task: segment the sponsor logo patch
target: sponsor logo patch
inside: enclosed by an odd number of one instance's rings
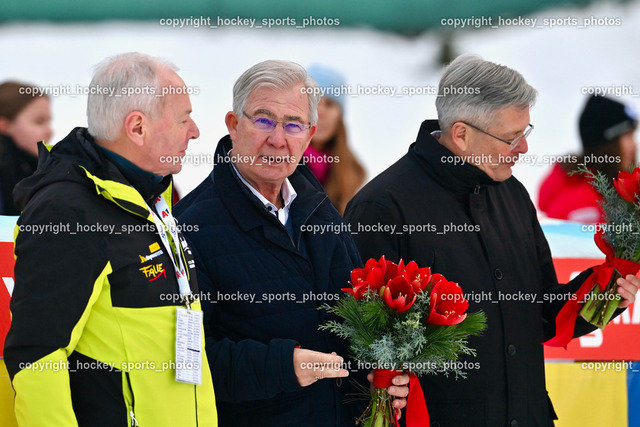
[[[142,271],[145,276],[149,281],[153,281],[162,276],[166,277],[166,269],[164,268],[162,263],[154,264],[140,268],[139,270]]]

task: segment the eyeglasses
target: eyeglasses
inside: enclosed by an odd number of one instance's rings
[[[492,137],[506,144],[510,145],[510,150],[514,150],[518,145],[523,138],[528,138],[532,131],[534,127],[532,124],[529,124],[522,134],[511,141],[508,141],[491,134],[471,124],[464,121],[459,121],[475,129],[480,132]]]
[[[278,123],[281,123],[286,134],[292,136],[300,136],[312,126],[310,124],[306,125],[300,123],[277,121],[277,120],[262,116],[251,116],[243,111],[243,115],[252,121],[255,127],[260,130],[266,132],[272,132],[276,127]]]

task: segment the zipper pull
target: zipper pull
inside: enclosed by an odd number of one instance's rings
[[[131,423],[131,427],[135,427],[139,426],[139,425],[136,418],[135,417],[133,409],[131,409],[130,412]]]
[[[479,184],[477,185],[476,186],[474,190],[474,194],[476,195],[480,194],[480,186]]]

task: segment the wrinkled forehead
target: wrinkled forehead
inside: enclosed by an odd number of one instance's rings
[[[290,110],[294,110],[300,114],[308,114],[309,110],[309,102],[308,95],[302,92],[303,84],[298,84],[285,88],[281,88],[274,85],[263,85],[259,87],[255,87],[250,93],[247,99],[246,109],[262,108],[269,106],[284,108]]]
[[[296,88],[298,93],[303,94],[302,88],[305,84],[303,82],[283,84],[282,82],[278,83],[270,81],[258,81],[252,85],[252,86],[247,99],[251,99],[253,97],[258,93],[266,93],[275,98],[292,91]]]

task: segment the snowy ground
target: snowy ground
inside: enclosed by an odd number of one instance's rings
[[[435,117],[434,95],[401,95],[404,89],[436,86],[441,69],[437,60],[440,49],[440,33],[431,32],[412,39],[368,29],[319,29],[271,28],[254,29],[233,27],[170,28],[155,22],[137,23],[103,23],[72,25],[35,24],[11,24],[0,26],[0,80],[18,79],[56,90],[76,93],[78,86],[86,87],[90,79],[91,67],[106,56],[126,51],[140,51],[165,57],[177,64],[186,83],[200,92],[192,97],[193,116],[201,131],[200,139],[192,142],[188,155],[212,153],[217,142],[226,132],[223,119],[231,104],[231,88],[234,81],[245,69],[257,62],[271,58],[289,59],[305,65],[318,61],[342,69],[353,92],[359,88],[395,90],[395,95],[363,95],[350,97],[346,110],[346,119],[353,148],[373,177],[406,152],[408,145],[414,140],[421,120]],[[585,9],[567,9],[548,11],[530,17],[538,19],[534,27],[501,25],[455,31],[454,45],[458,53],[475,53],[519,70],[540,93],[539,102],[530,115],[536,130],[529,139],[530,152],[514,170],[536,201],[538,184],[549,168],[549,161],[542,156],[558,155],[579,150],[577,119],[589,88],[603,86],[623,93],[620,99],[638,109],[640,90],[639,58],[636,44],[640,37],[640,2],[622,5],[602,4]],[[86,96],[66,94],[53,97],[55,141],[64,137],[73,126],[86,125]],[[183,195],[195,187],[209,172],[211,166],[187,164],[176,179]],[[575,20],[552,28],[543,20],[548,18]],[[609,25],[584,26],[584,18],[608,20]],[[494,17],[492,24],[505,24]]]

